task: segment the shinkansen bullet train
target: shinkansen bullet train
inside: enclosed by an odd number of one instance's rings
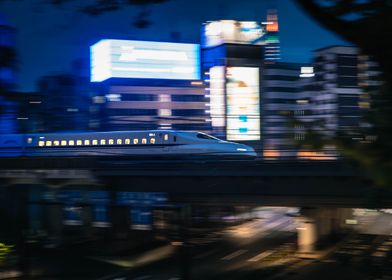
[[[212,136],[200,132],[166,131],[156,130],[154,131],[130,131],[108,132],[80,133],[62,133],[40,134],[18,134],[0,135],[0,156],[5,157],[27,156],[30,157],[67,156],[71,157],[78,156],[145,156],[149,157],[160,156],[190,156],[233,157],[256,157],[255,149],[246,145],[221,140]]]

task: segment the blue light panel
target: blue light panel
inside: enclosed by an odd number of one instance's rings
[[[197,44],[187,44],[159,42],[141,41],[117,40],[102,40],[91,46],[91,82],[101,82],[110,78],[137,78],[160,79],[195,80],[200,79],[200,46]]]

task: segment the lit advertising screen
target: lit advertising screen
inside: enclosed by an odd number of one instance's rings
[[[209,69],[210,76],[210,105],[211,123],[213,127],[225,127],[225,66],[216,66]]]
[[[226,76],[226,134],[228,140],[260,140],[260,110],[259,87],[259,68],[255,67],[227,67]]]
[[[249,44],[260,45],[265,43],[263,37],[265,33],[264,28],[260,22],[250,21],[220,20],[222,21],[217,21],[207,22],[203,27],[203,41],[202,47],[211,47],[226,43]]]
[[[160,79],[195,80],[200,79],[200,48],[198,44],[188,44],[159,42],[141,41],[119,40],[110,40],[109,39],[100,41],[90,47],[91,57],[91,82],[100,82],[110,78],[137,78]]]

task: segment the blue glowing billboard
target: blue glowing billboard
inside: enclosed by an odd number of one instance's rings
[[[91,82],[101,82],[110,78],[136,78],[159,79],[196,80],[200,79],[200,46],[196,44],[170,43],[162,42],[119,40],[105,39],[98,42],[90,47],[91,55]]]

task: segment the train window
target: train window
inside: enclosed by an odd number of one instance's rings
[[[32,138],[30,136],[27,140],[27,143],[30,144],[32,143]]]
[[[177,138],[176,136],[173,136],[173,141],[176,142]]]
[[[105,139],[101,139],[100,142],[101,145],[106,145],[106,140]]]
[[[90,140],[84,140],[84,145],[90,145]]]
[[[168,141],[169,140],[169,136],[170,135],[166,134],[164,136],[164,141]]]
[[[46,146],[52,146],[52,141],[46,141]]]
[[[109,145],[113,145],[114,144],[114,140],[113,139],[109,139],[108,142]]]
[[[121,145],[122,143],[122,139],[117,139],[117,141],[116,141],[118,145]]]
[[[45,143],[44,141],[39,141],[38,144],[40,147],[43,147]]]
[[[136,138],[134,139],[133,140],[133,144],[138,144],[138,139]]]
[[[75,141],[73,140],[69,140],[68,146],[69,145],[70,146],[74,146],[75,145]]]
[[[81,146],[82,144],[82,140],[77,140],[76,143],[77,146]]]
[[[65,140],[61,140],[61,146],[66,146],[67,145],[67,141]]]
[[[125,144],[129,145],[131,143],[130,140],[131,139],[125,139]]]
[[[150,140],[150,144],[155,144],[155,138],[151,138]]]
[[[98,145],[98,140],[94,139],[93,141],[92,139],[92,145]]]
[[[60,145],[60,141],[57,140],[53,142],[54,147],[55,146],[59,146]]]
[[[142,144],[147,144],[147,139],[145,138],[142,139]]]

